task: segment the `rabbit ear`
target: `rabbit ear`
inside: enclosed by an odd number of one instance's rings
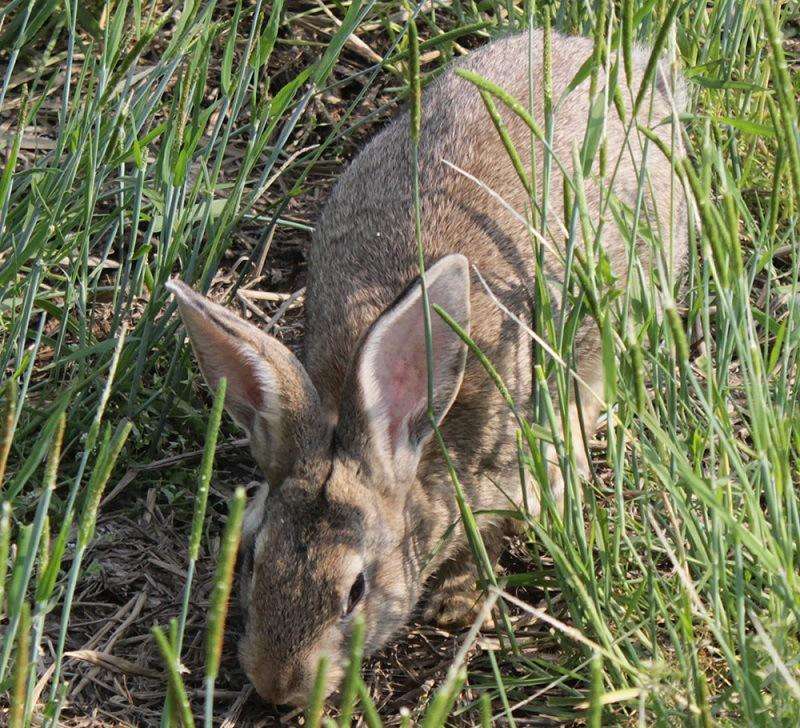
[[[252,452],[271,485],[277,485],[282,481],[294,460],[305,448],[313,445],[315,434],[322,420],[318,395],[305,370],[295,356],[282,344],[239,317],[194,291],[177,279],[167,282],[167,287],[177,298],[180,313],[204,378],[211,389],[215,391],[222,377],[227,379],[225,407],[234,420],[249,433]]]
[[[388,473],[398,480],[405,480],[414,476],[425,443],[433,432],[428,416],[428,368],[421,280],[417,279],[396,302],[379,317],[366,336],[357,361],[357,379],[360,390],[360,401],[373,450]],[[469,263],[463,255],[453,254],[440,260],[428,269],[425,276],[431,312],[433,363],[433,414],[437,424],[442,421],[456,397],[463,379],[467,346],[433,309],[434,304],[440,306],[465,330],[470,331]]]

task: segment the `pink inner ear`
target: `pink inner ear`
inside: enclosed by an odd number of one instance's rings
[[[242,406],[257,412],[265,407],[264,396],[256,368],[256,362],[245,356],[243,351],[225,336],[210,330],[207,335],[213,345],[209,346],[195,346],[196,354],[201,367],[209,381],[209,385],[215,389],[223,375],[227,380],[227,401],[234,406]]]
[[[359,367],[359,374],[367,423],[378,447],[384,450],[378,454],[390,461],[389,466],[405,477],[418,465],[422,446],[434,431],[423,420],[428,404],[428,388],[426,343],[421,285],[416,284],[379,318],[365,340]],[[465,258],[454,255],[440,260],[429,271],[428,290],[432,307],[431,316],[433,358],[434,414],[437,422],[441,422],[456,397],[463,375],[466,350],[460,339],[433,309],[437,303],[465,328],[469,327],[469,281]]]
[[[409,440],[409,421],[426,412],[428,392],[427,388],[428,376],[422,300],[418,297],[406,310],[401,313],[383,333],[375,355],[374,366],[375,379],[379,389],[392,455]],[[437,388],[444,384],[450,364],[448,352],[457,341],[455,335],[433,310],[431,318],[434,361],[433,382]]]
[[[386,335],[392,341],[384,341],[376,362],[376,376],[383,400],[388,426],[387,431],[393,455],[396,451],[398,444],[408,437],[408,419],[425,408],[427,401],[427,371],[424,334],[421,316],[408,315],[398,324],[397,328]],[[415,323],[419,331],[415,330]]]

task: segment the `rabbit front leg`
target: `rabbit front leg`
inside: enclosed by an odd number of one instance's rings
[[[465,627],[471,625],[477,617],[483,605],[484,592],[478,587],[479,573],[474,556],[469,547],[463,546],[439,568],[434,579],[434,584],[428,597],[423,614],[424,621],[436,624],[444,629],[451,629]],[[481,532],[482,539],[493,569],[504,547],[504,536],[506,529],[502,524],[492,523]]]
[[[597,422],[604,406],[603,399],[604,380],[599,337],[589,334],[580,343],[580,349],[576,371],[577,378],[572,378],[573,388],[568,408],[569,418],[569,434],[571,446],[578,477],[589,479],[590,473],[589,457],[586,445],[597,429]],[[563,502],[564,490],[564,482],[562,469],[555,446],[550,443],[545,449],[549,485],[554,498],[559,503]],[[558,435],[564,436],[564,428],[558,423]]]

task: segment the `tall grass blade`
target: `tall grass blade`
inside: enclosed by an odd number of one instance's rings
[[[233,571],[241,534],[241,529],[246,499],[245,489],[239,486],[234,493],[222,538],[211,598],[206,632],[205,703],[205,726],[211,726],[213,721],[213,700],[214,686],[219,670],[227,609],[233,577]]]

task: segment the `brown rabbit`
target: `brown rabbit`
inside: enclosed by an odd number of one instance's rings
[[[428,418],[426,350],[411,197],[409,119],[404,112],[376,136],[354,160],[333,191],[317,225],[310,254],[306,304],[305,368],[282,343],[176,281],[171,284],[203,375],[213,389],[223,375],[228,381],[227,411],[248,431],[253,453],[267,481],[247,511],[241,587],[246,623],[239,650],[242,666],[260,694],[274,703],[304,703],[322,655],[329,656],[328,689],[335,689],[343,673],[353,616],[364,615],[367,653],[381,647],[408,621],[430,576],[435,575],[427,614],[452,625],[472,616],[478,600],[475,566],[460,525],[443,544],[447,529],[459,519],[452,485]],[[530,233],[522,220],[531,203],[474,86],[448,70],[425,91],[419,153],[423,232],[428,296],[466,330],[493,363],[522,409],[531,397],[531,337],[508,312],[530,325],[534,266]],[[518,423],[479,362],[436,313],[432,313],[434,414],[472,509],[509,509],[508,496],[522,503],[515,438]],[[470,69],[503,87],[527,108],[532,87],[534,117],[542,120],[541,33],[508,36],[477,50],[454,66]],[[642,217],[670,251],[657,263],[666,270],[678,269],[687,251],[683,198],[668,161],[652,142],[648,144]],[[577,336],[576,369],[581,408],[571,404],[569,429],[578,467],[586,472],[588,459],[579,421],[591,435],[600,411],[602,372],[596,323],[587,319]],[[643,137],[629,133],[612,106],[605,123],[609,168],[620,159],[612,187],[619,200],[634,209],[643,163]],[[589,112],[589,83],[585,80],[557,103],[552,152],[571,176],[573,148],[583,143]],[[668,145],[680,149],[677,126],[669,123],[683,107],[682,83],[675,90],[660,65],[639,117]],[[554,295],[559,295],[565,239],[561,168],[552,164],[546,267]],[[557,101],[593,50],[589,39],[553,37],[553,91]],[[626,245],[608,213],[602,242],[617,277],[628,271]],[[496,516],[479,522],[491,556],[498,556],[508,524]],[[532,134],[515,114],[503,113],[516,149],[527,159]],[[629,86],[638,92],[650,52],[639,48]],[[601,188],[590,175],[585,188],[590,212],[599,219]],[[563,490],[559,467],[550,466],[550,486],[557,499]],[[538,485],[531,480],[527,499],[538,512]],[[543,147],[536,142],[537,182],[542,180]],[[651,267],[649,247],[638,248],[645,271]],[[621,83],[629,118],[632,93]],[[479,272],[498,301],[489,296],[475,271]]]

